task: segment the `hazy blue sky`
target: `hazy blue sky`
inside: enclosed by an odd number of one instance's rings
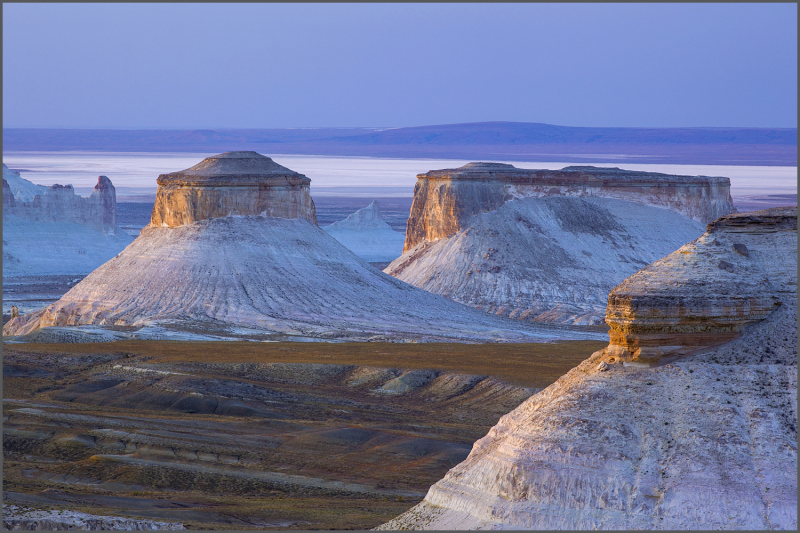
[[[3,119],[5,127],[250,128],[377,126],[394,127],[499,120],[578,126],[734,126],[797,127],[797,4],[332,4],[7,4],[3,5]]]

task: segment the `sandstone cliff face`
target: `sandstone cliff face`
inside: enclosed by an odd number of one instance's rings
[[[761,320],[781,304],[796,305],[797,282],[796,269],[788,266],[797,264],[797,207],[770,209],[756,212],[725,216],[710,224],[705,234],[671,254],[639,271],[612,290],[609,296],[606,321],[611,328],[609,352],[628,361],[651,362],[665,356],[691,352],[701,346],[722,343],[736,336],[746,324]]]
[[[315,208],[309,193],[310,179],[276,163],[271,159],[258,153],[257,152],[229,152],[205,159],[201,163],[183,171],[159,176],[156,200],[151,219],[151,225],[161,227],[175,227],[200,221],[229,216],[260,215],[281,218],[302,218],[316,223]]]
[[[525,170],[503,163],[470,163],[457,169],[438,170],[418,175],[411,212],[409,218],[404,253],[423,241],[433,241],[453,235],[467,226],[474,215],[492,211],[513,198],[555,196],[599,196],[643,203],[667,208],[697,221],[707,223],[723,215],[735,212],[730,195],[730,179],[722,177],[681,176],[584,166],[567,167],[561,170]]]
[[[708,234],[632,277],[620,286],[634,296],[629,325],[634,332],[638,323],[680,324],[688,319],[713,326],[683,330],[679,345],[692,347],[693,353],[643,363],[629,361],[613,342],[503,418],[473,448],[469,456],[432,487],[423,502],[380,528],[393,529],[797,529],[797,390],[796,221],[796,207],[725,217],[710,225]],[[739,337],[719,346],[706,346],[691,339],[718,330]],[[722,260],[731,264],[737,281],[723,279],[716,273]],[[620,313],[615,299],[609,298],[609,323]],[[742,262],[727,255],[727,247],[743,257]],[[689,301],[689,290],[700,292]]]

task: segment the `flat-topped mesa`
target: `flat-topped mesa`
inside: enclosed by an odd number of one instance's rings
[[[270,158],[251,151],[234,151],[207,158],[189,169],[159,176],[157,181],[159,185],[150,225],[158,227],[176,227],[194,223],[199,221],[236,215],[240,216],[257,215],[290,219],[302,218],[316,223],[315,207],[310,195],[310,179],[276,163]]]
[[[651,363],[665,356],[689,354],[702,347],[724,343],[738,336],[745,325],[762,320],[782,304],[797,306],[797,207],[787,207],[725,216],[708,225],[707,230],[701,237],[627,278],[609,293],[606,321],[610,328],[610,344],[606,352],[623,360]]]
[[[471,216],[495,210],[513,198],[555,196],[598,196],[638,202],[670,209],[697,221],[708,223],[724,215],[735,212],[730,194],[730,180],[724,177],[683,176],[587,166],[570,166],[560,170],[532,169],[519,169],[510,164],[473,162],[456,169],[437,170],[418,175],[409,219],[404,252],[425,240],[432,241],[453,235],[465,226]]]

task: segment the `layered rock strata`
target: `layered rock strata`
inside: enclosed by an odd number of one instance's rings
[[[184,171],[160,175],[157,180],[158,188],[150,225],[158,227],[175,227],[200,221],[229,216],[259,215],[289,219],[300,218],[316,223],[315,208],[309,192],[311,179],[276,163],[272,159],[252,151],[227,152],[207,159]]]
[[[211,158],[177,176],[202,175],[198,178],[181,178],[181,183],[162,178],[151,224],[144,228],[138,238],[119,255],[101,266],[49,307],[11,320],[3,329],[4,335],[25,335],[41,327],[94,325],[141,327],[158,323],[201,332],[224,332],[243,326],[274,334],[336,339],[530,341],[560,338],[593,338],[591,334],[552,328],[529,326],[493,317],[413,287],[372,268],[316,225],[306,177],[291,177],[288,170],[255,153],[234,152]],[[206,203],[206,198],[218,198],[223,210],[215,203]]]
[[[638,287],[632,306],[645,313],[631,315],[630,324],[653,324],[659,315],[662,324],[679,323],[688,317],[680,309],[687,305],[696,322],[712,324],[726,334],[737,328],[739,337],[719,346],[705,346],[691,337],[703,338],[713,327],[685,330],[678,343],[694,348],[694,353],[659,360],[653,365],[627,362],[613,342],[504,417],[474,446],[469,456],[432,487],[422,503],[378,529],[633,529],[637,530],[730,529],[797,529],[797,381],[796,228],[796,208],[771,210],[723,218],[710,225],[708,234],[623,283],[620,287]],[[732,262],[725,248],[756,264]],[[729,274],[739,273],[738,281],[723,279],[710,266]],[[609,302],[609,317],[620,313],[614,299]],[[721,261],[732,264],[733,272],[719,267]],[[700,292],[693,300],[687,300],[689,289]],[[664,344],[676,345],[673,337]]]
[[[683,176],[586,166],[572,166],[557,170],[534,170],[520,169],[508,164],[475,162],[456,169],[437,170],[418,175],[414,193],[414,200],[408,222],[404,253],[425,240],[432,242],[455,234],[468,226],[473,216],[495,210],[511,199],[529,197],[560,196],[599,196],[643,203],[667,208],[699,222],[708,223],[723,215],[735,212],[730,195],[730,180],[723,177]]]
[[[628,361],[653,362],[665,356],[688,353],[704,346],[723,343],[737,336],[746,324],[761,320],[783,303],[796,306],[797,292],[796,268],[789,266],[797,264],[797,208],[772,209],[723,217],[708,225],[707,231],[699,238],[632,275],[610,292],[606,320],[611,329],[609,353]]]
[[[493,211],[472,216],[467,227],[456,234],[433,242],[423,241],[386,267],[385,272],[415,286],[490,313],[526,321],[575,324],[603,324],[609,291],[626,277],[702,234],[702,224],[669,210],[627,201],[598,197],[557,197],[513,199]]]

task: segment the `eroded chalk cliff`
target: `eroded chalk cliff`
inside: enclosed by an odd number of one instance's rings
[[[722,217],[710,224],[702,236],[626,279],[609,294],[606,321],[611,327],[609,352],[625,360],[645,362],[657,360],[667,355],[688,353],[702,346],[720,344],[737,336],[745,325],[763,319],[781,304],[797,305],[796,269],[789,266],[797,264],[797,208],[771,209]]]
[[[494,163],[471,163],[458,169],[433,171],[419,175],[409,221],[403,255],[391,263],[384,271],[417,287],[494,314],[535,322],[570,324],[602,324],[609,292],[612,288],[634,272],[702,234],[703,222],[734,211],[727,178],[677,176],[592,167],[568,167],[559,171],[517,169],[511,165]]]
[[[536,170],[520,169],[509,164],[474,162],[455,169],[437,170],[418,175],[407,231],[404,253],[425,240],[432,242],[453,235],[468,226],[473,216],[495,210],[508,201],[515,198],[557,196],[596,196],[637,202],[667,208],[699,222],[708,223],[723,215],[735,212],[730,195],[730,180],[724,177],[684,176],[586,166],[572,166],[557,170]]]
[[[468,458],[433,486],[422,503],[381,527],[385,529],[797,529],[797,392],[796,219],[795,207],[724,217],[710,225],[706,235],[626,280],[614,293],[636,295],[625,308],[637,311],[628,316],[629,331],[638,332],[640,319],[648,332],[657,321],[664,327],[692,323],[702,327],[681,329],[681,336],[664,335],[659,343],[649,336],[649,356],[656,348],[683,347],[680,351],[665,350],[660,357],[631,358],[615,340],[554,383],[502,418],[483,439],[476,442]],[[619,300],[610,297],[608,311],[612,328],[621,314]],[[708,346],[708,333],[723,332],[722,344]],[[734,260],[727,249],[743,259]],[[724,279],[710,267],[724,272]]]
[[[17,217],[21,219],[38,222],[66,222],[84,225],[105,233],[116,235],[118,231],[117,225],[116,196],[115,187],[107,176],[99,176],[92,193],[87,199],[75,194],[72,185],[55,184],[49,187],[38,186],[24,179],[4,165],[4,176],[3,195],[3,217]]]
[[[3,194],[3,273],[7,277],[43,275],[85,275],[116,255],[133,240],[117,226],[117,212],[115,188],[110,179],[101,175],[92,193],[87,199],[76,194],[71,185],[53,185],[49,187],[33,184],[4,165]]]

